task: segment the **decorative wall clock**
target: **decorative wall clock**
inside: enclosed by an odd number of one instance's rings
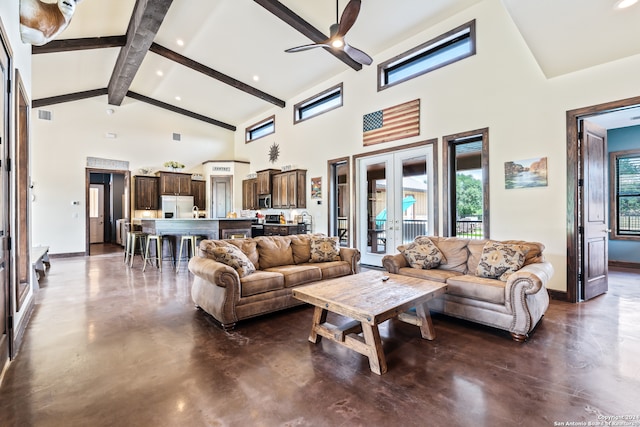
[[[271,163],[275,163],[278,159],[280,153],[279,152],[279,145],[274,142],[271,146],[269,150],[269,160]]]

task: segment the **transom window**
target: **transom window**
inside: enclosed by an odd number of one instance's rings
[[[442,35],[380,64],[378,68],[378,91],[453,63],[476,54],[475,19]]]
[[[613,231],[613,239],[620,239],[640,240],[640,150],[631,150],[611,153],[611,182],[613,199],[611,205],[612,210],[611,217],[611,227]]]
[[[245,142],[247,143],[271,134],[275,133],[275,116],[272,116],[255,124],[247,128],[245,134]]]
[[[340,84],[326,90],[294,106],[294,124],[299,122],[326,112],[339,107],[343,106],[343,85],[341,82]]]

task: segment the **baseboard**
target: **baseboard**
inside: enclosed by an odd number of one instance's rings
[[[547,289],[549,296],[552,300],[564,301],[568,301],[568,298],[567,293],[568,292],[555,290]]]
[[[19,329],[14,331],[14,344],[13,359],[16,357],[21,347],[22,342],[28,325],[30,321],[35,308],[35,296],[30,299],[29,305],[22,308],[25,310],[20,322]]]
[[[629,268],[634,269],[640,269],[640,263],[627,262],[621,261],[609,261],[608,265],[611,267]]]
[[[85,256],[85,252],[78,252],[74,253],[69,253],[49,254],[49,258],[67,258],[76,257]]]

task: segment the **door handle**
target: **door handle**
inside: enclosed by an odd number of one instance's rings
[[[610,233],[613,231],[610,229],[605,229],[601,231],[608,233]]]

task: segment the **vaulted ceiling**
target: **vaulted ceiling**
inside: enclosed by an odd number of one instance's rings
[[[103,96],[112,105],[143,102],[232,130],[238,125],[276,105],[282,108],[287,100],[343,71],[358,73],[359,64],[321,49],[285,54],[284,49],[312,42],[315,34],[329,35],[329,26],[336,21],[336,2],[332,0],[192,0],[179,2],[170,0],[84,0],[77,8],[71,23],[58,39],[41,47],[33,47],[33,107],[42,107],[60,102],[79,102],[86,97]],[[549,78],[640,53],[640,25],[640,4],[622,11],[613,10],[614,0],[539,0],[532,2],[521,0],[501,0],[545,74]],[[363,0],[360,15],[347,37],[350,44],[368,53],[378,62],[377,54],[440,21],[483,0],[393,0]],[[348,0],[338,0],[340,12]]]

